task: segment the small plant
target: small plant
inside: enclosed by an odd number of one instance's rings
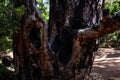
[[[113,33],[103,37],[102,40],[102,44],[100,45],[103,45],[99,47],[109,47],[120,48],[119,46],[120,44],[120,30],[117,30],[117,31]],[[105,8],[108,9],[109,9],[111,17],[112,16],[116,15],[116,13],[120,11],[120,1],[116,0],[118,1],[113,2],[112,4],[110,3],[106,3]]]

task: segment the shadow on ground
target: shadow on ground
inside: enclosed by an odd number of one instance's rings
[[[98,50],[98,54],[97,52],[93,67],[92,72],[93,73],[99,73],[99,74],[104,76],[109,80],[120,80],[120,50],[116,50],[112,48],[108,49],[109,48],[105,49],[107,48],[101,48]]]

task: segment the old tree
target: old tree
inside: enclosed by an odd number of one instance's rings
[[[103,11],[104,1],[105,0],[50,0],[50,8],[49,21],[47,25],[46,21],[42,18],[40,11],[37,9],[36,5],[36,0],[14,0],[16,8],[17,7],[23,5],[25,6],[26,10],[26,11],[22,18],[21,23],[20,29],[14,34],[14,40],[13,38],[14,44],[13,43],[14,54],[14,58],[15,72],[18,77],[18,79],[23,80],[82,80],[86,78],[89,74],[92,68],[95,52],[98,48],[98,44],[97,39],[100,37],[113,32],[120,28],[120,15],[118,12],[115,17],[110,17],[109,15],[109,11],[107,10]]]

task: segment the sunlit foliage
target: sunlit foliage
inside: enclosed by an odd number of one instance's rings
[[[117,31],[111,34],[107,35],[102,38],[102,46],[100,47],[109,47],[120,48],[120,30],[117,30]],[[116,14],[119,10],[120,12],[120,1],[118,0],[114,1],[116,2],[111,3],[107,3],[105,4],[105,8],[109,9],[111,17],[112,16],[116,15]]]

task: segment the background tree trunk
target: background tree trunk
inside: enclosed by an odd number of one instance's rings
[[[14,36],[14,58],[15,70],[16,74],[20,80],[82,80],[86,78],[89,74],[92,68],[95,52],[97,50],[98,46],[98,41],[95,39],[99,37],[95,37],[94,39],[87,38],[83,38],[82,33],[85,34],[86,29],[90,29],[91,30],[95,33],[99,33],[102,29],[100,28],[101,24],[102,15],[104,0],[50,0],[50,17],[48,27],[47,27],[46,23],[42,18],[40,12],[37,10],[36,5],[36,1],[34,0],[26,0],[25,4],[27,8],[27,12],[23,17],[21,21],[21,26],[19,31]],[[81,37],[80,34],[78,37],[78,33],[81,33]],[[48,30],[48,35],[47,33]]]

